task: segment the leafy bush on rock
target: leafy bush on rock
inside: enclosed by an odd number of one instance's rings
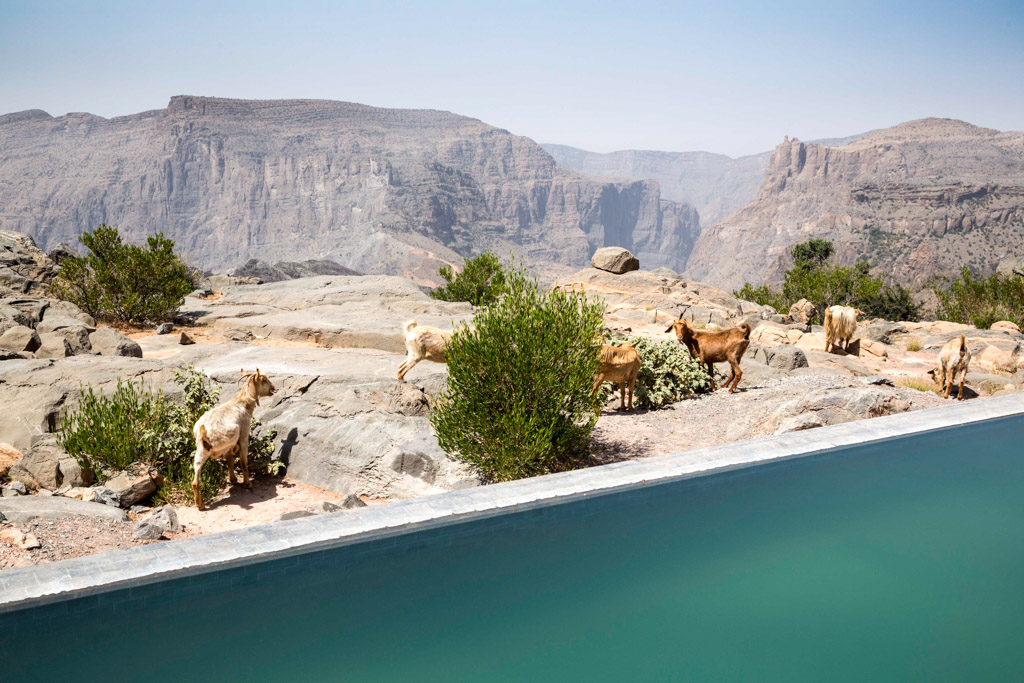
[[[53,294],[76,305],[96,319],[127,324],[158,322],[172,319],[188,293],[196,287],[195,274],[174,251],[174,242],[159,232],[147,238],[145,247],[124,243],[116,227],[101,225],[93,232],[86,232],[78,240],[90,250],[86,256],[66,256],[51,286]]]
[[[1015,323],[1024,330],[1024,277],[1015,274],[1007,275],[994,274],[987,278],[974,276],[969,268],[964,267],[956,280],[935,283],[933,288],[940,301],[938,315],[941,319],[964,324],[972,324],[979,328],[987,328],[997,321],[1007,320]]]
[[[657,409],[695,394],[709,393],[711,389],[710,379],[705,370],[689,353],[685,346],[676,341],[656,340],[637,335],[631,335],[622,339],[612,340],[611,344],[619,346],[624,342],[630,343],[637,350],[641,363],[641,367],[634,390],[634,403],[640,408]],[[602,396],[617,392],[617,386],[610,383],[605,383]]]
[[[466,260],[462,271],[455,274],[450,266],[442,266],[439,271],[440,276],[445,280],[446,284],[430,292],[430,296],[436,299],[447,301],[461,301],[468,302],[475,306],[485,306],[493,304],[498,299],[505,289],[508,273],[496,255],[489,251]]]
[[[487,481],[505,481],[584,466],[589,462],[589,436],[596,422],[591,387],[597,366],[604,305],[589,302],[583,295],[559,290],[542,291],[536,281],[519,268],[508,273],[506,290],[499,300],[476,313],[472,327],[457,328],[446,351],[448,382],[430,417],[441,448],[475,466]]]

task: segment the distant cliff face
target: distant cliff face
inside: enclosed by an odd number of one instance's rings
[[[104,223],[117,225],[134,240],[158,229],[175,239],[186,256],[202,268],[225,271],[255,257],[263,261],[330,259],[364,273],[402,273],[427,284],[436,279],[438,265],[491,247],[506,256],[510,251],[554,272],[580,267],[600,246],[619,245],[632,249],[646,267],[682,268],[699,232],[698,216],[692,207],[662,200],[657,182],[639,180],[608,182],[591,179],[562,168],[534,142],[469,118],[439,111],[382,109],[341,102],[307,100],[252,101],[183,96],[172,98],[168,108],[108,120],[84,113],[55,118],[36,110],[0,117],[0,228],[29,233],[46,249]]]
[[[816,236],[833,240],[840,262],[870,261],[902,284],[919,284],[932,275],[957,273],[964,264],[980,272],[992,272],[1003,257],[1024,255],[1024,133],[995,131],[948,119],[925,119],[874,132],[847,145],[833,148],[789,139],[775,149],[756,197],[746,207],[704,230],[690,258],[686,271],[689,276],[731,288],[747,282],[778,282],[791,263],[787,252],[793,244]]]

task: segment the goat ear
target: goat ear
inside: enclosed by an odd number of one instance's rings
[[[664,331],[667,333],[673,331],[674,327],[674,323],[673,325],[669,325],[667,329]]]

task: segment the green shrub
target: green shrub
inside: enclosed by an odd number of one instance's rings
[[[445,351],[449,380],[430,417],[442,449],[474,465],[486,481],[505,481],[587,465],[589,436],[596,422],[591,387],[597,367],[604,305],[589,303],[583,294],[561,291],[544,291],[521,268],[508,272],[506,292],[496,303],[475,313],[473,327],[458,327]]]
[[[1009,320],[1024,329],[1024,277],[1016,275],[1006,276],[995,274],[987,278],[974,276],[968,267],[964,267],[956,280],[936,283],[933,288],[940,301],[938,317],[945,320],[966,324],[971,324],[984,329],[1001,320]]]
[[[462,271],[455,274],[450,266],[442,266],[439,271],[440,276],[445,280],[446,284],[430,292],[433,298],[446,301],[464,301],[476,306],[485,306],[493,304],[504,291],[508,274],[496,255],[488,251],[465,261]]]
[[[100,482],[134,462],[146,463],[156,468],[165,478],[164,488],[157,493],[158,500],[181,502],[192,501],[191,486],[195,445],[192,428],[201,415],[217,404],[219,389],[207,378],[190,367],[185,370],[174,370],[174,379],[182,391],[182,398],[176,401],[143,385],[119,380],[115,391],[109,395],[97,394],[91,386],[81,387],[78,408],[63,415],[58,430],[58,442],[85,467],[93,471]],[[273,459],[275,430],[260,430],[259,420],[252,420],[248,463],[251,474],[278,473],[284,465]],[[203,468],[200,482],[201,494],[206,501],[221,491],[227,479],[227,468],[221,460],[208,460]]]
[[[710,393],[711,389],[710,380],[704,368],[691,356],[685,346],[675,341],[652,339],[637,335],[631,335],[622,339],[612,340],[611,344],[619,346],[624,342],[630,342],[637,351],[641,361],[641,367],[634,390],[634,403],[638,408],[657,409],[680,400],[694,394]],[[602,399],[611,394],[618,396],[617,384],[607,383],[603,386]]]
[[[145,247],[124,243],[116,227],[101,225],[92,233],[87,232],[78,239],[90,250],[85,257],[69,257],[63,262],[51,288],[54,295],[75,304],[97,319],[129,324],[156,322],[172,319],[184,300],[184,296],[195,288],[195,274],[173,250],[174,242],[159,233],[149,237]]]
[[[820,324],[823,320],[825,308],[835,305],[853,306],[862,310],[866,317],[878,317],[890,320],[918,321],[920,313],[909,291],[897,283],[889,284],[870,274],[870,263],[860,262],[851,267],[824,263],[832,253],[832,244],[826,240],[812,240],[794,246],[791,251],[795,264],[785,275],[783,288],[780,292],[766,285],[754,288],[749,282],[733,293],[737,297],[763,305],[770,305],[781,313],[787,313],[792,305],[803,298],[813,302],[819,312],[814,322]]]

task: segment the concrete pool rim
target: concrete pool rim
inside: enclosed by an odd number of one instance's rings
[[[766,463],[807,456],[826,451],[1015,416],[1024,415],[1024,391],[1015,394],[778,435],[499,484],[478,487],[336,513],[243,528],[237,530],[143,546],[0,572],[0,614],[92,595],[345,546],[488,517],[686,479]]]

